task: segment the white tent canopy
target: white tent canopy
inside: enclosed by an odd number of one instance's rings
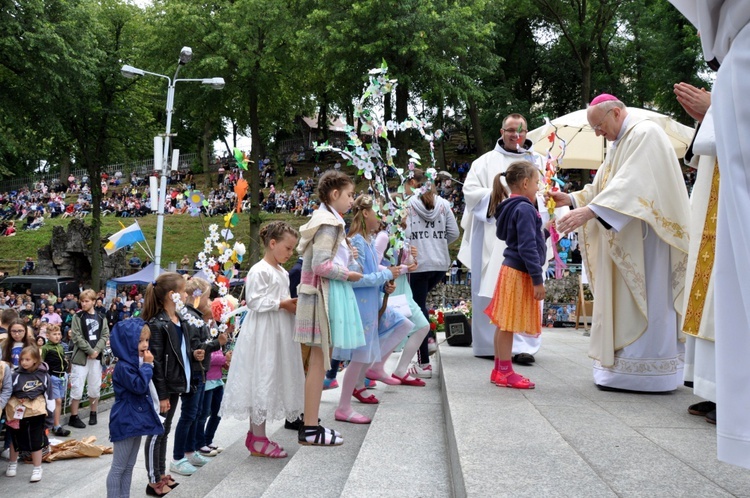
[[[556,126],[558,136],[566,140],[566,151],[561,168],[566,169],[598,169],[604,160],[606,151],[609,145],[603,137],[597,137],[594,131],[588,123],[586,116],[587,110],[582,109],[552,120],[551,123]],[[683,158],[691,142],[694,133],[693,129],[680,123],[669,117],[650,110],[628,107],[628,114],[654,121],[662,127],[669,137],[678,158]],[[557,137],[553,145],[548,139],[549,135],[555,131],[553,126],[546,124],[529,132],[527,136],[534,144],[533,150],[545,156],[552,145],[551,156],[558,156],[561,151],[561,141]]]

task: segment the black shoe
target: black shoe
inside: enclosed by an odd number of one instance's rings
[[[59,427],[58,427],[53,430],[53,434],[60,437],[66,437],[70,435],[70,431],[61,426]]]
[[[303,417],[299,417],[295,420],[290,422],[289,420],[285,420],[285,424],[284,425],[285,429],[293,430],[299,432],[301,428],[304,424]]]
[[[81,429],[86,428],[86,424],[82,421],[78,415],[70,415],[69,420],[67,425],[74,428]]]
[[[520,353],[512,357],[512,361],[517,364],[522,365],[529,365],[535,362],[534,356],[528,353]]]
[[[688,406],[688,412],[693,415],[702,416],[707,416],[711,411],[715,411],[717,405],[713,402],[709,401],[704,401]]]
[[[714,409],[706,414],[705,417],[706,420],[709,424],[716,425],[716,409]]]
[[[304,426],[304,414],[302,414],[294,421],[290,422],[287,420],[285,420],[285,426],[284,424],[285,429],[293,430],[298,431]],[[318,424],[320,425],[322,419],[318,418]]]
[[[97,412],[92,412],[94,411],[90,412],[89,423],[90,427],[92,425],[96,425],[97,423]]]

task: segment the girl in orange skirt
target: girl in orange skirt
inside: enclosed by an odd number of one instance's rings
[[[526,378],[514,372],[511,361],[513,334],[520,333],[536,337],[541,334],[541,320],[540,303],[545,294],[542,269],[546,256],[546,239],[548,232],[542,228],[542,220],[536,206],[536,196],[538,191],[539,173],[535,166],[527,161],[519,161],[510,165],[506,171],[497,175],[494,181],[489,216],[496,217],[497,237],[505,242],[507,246],[503,253],[504,259],[492,300],[484,311],[496,327],[494,342],[495,364],[490,380],[498,386],[520,389],[532,389],[536,386]],[[509,196],[501,181],[501,176],[505,178],[510,191]]]

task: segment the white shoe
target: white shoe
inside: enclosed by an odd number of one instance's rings
[[[0,456],[1,457],[4,459],[9,460],[10,454],[10,449],[8,448],[1,451]]]
[[[40,467],[34,467],[32,473],[30,480],[30,482],[37,482],[41,480],[42,478],[42,468]]]
[[[13,462],[8,464],[8,466],[6,470],[6,476],[9,477],[15,477],[17,474],[17,462]]]
[[[437,351],[437,344],[435,340],[429,337],[428,342],[428,354],[431,355],[435,354]]]
[[[207,446],[218,453],[220,453],[224,451],[224,449],[223,448],[218,446],[214,444],[211,444]]]
[[[432,369],[431,364],[423,364],[421,365],[413,361],[410,365],[408,372],[411,376],[426,379],[432,378]]]

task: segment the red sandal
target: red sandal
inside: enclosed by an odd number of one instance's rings
[[[362,393],[366,391],[366,387],[358,390],[355,388],[352,395],[360,402],[366,404],[378,404],[379,400],[372,394],[366,397],[362,396]]]
[[[285,458],[289,455],[275,442],[271,441],[266,437],[255,437],[251,432],[248,448],[253,456],[272,458]],[[257,442],[263,443],[261,450],[256,452],[254,444]]]
[[[422,380],[418,378],[410,378],[408,373],[402,377],[398,377],[395,373],[391,376],[400,381],[401,385],[423,387],[427,384]]]
[[[499,387],[505,387],[517,389],[534,389],[536,385],[529,380],[529,379],[519,375],[520,379],[513,382],[508,382],[508,377],[516,372],[510,372],[505,374],[498,372],[495,384]]]

